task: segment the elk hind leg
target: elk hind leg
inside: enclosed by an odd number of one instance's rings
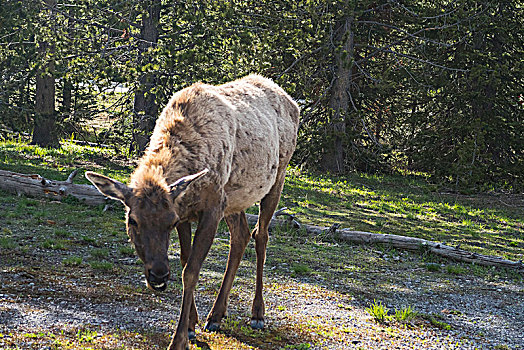
[[[266,249],[269,236],[268,231],[269,225],[280,198],[285,178],[285,166],[277,176],[277,180],[267,195],[262,200],[260,204],[260,210],[258,222],[252,234],[255,241],[256,258],[257,262],[256,283],[255,295],[252,306],[252,316],[250,325],[254,329],[260,329],[264,328],[264,318],[265,308],[263,298],[263,272],[266,256]]]

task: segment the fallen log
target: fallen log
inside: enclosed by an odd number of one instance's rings
[[[385,244],[400,249],[415,251],[429,252],[442,257],[458,261],[477,264],[477,265],[502,267],[524,271],[524,265],[522,261],[513,261],[494,256],[485,255],[465,250],[440,243],[419,238],[390,234],[386,234],[358,231],[354,231],[347,229],[337,229],[337,226],[328,227],[300,224],[301,228],[311,235],[321,235],[323,236],[332,235],[337,238],[348,242],[362,244]],[[270,229],[276,226],[286,225],[290,225],[290,220],[284,220],[273,218],[270,225]],[[255,225],[258,219],[258,215],[246,214],[248,219],[248,224]]]
[[[439,256],[454,260],[485,266],[494,266],[515,269],[524,271],[524,264],[520,261],[513,261],[494,256],[485,255],[465,250],[440,243],[413,237],[402,236],[391,234],[385,234],[356,231],[352,231],[343,229],[338,231],[338,237],[343,240],[355,243],[364,244],[386,244],[400,249],[416,251],[427,251]]]
[[[419,238],[388,234],[373,233],[346,229],[339,229],[337,224],[330,227],[300,224],[296,220],[292,215],[283,214],[283,208],[275,213],[270,225],[271,230],[276,226],[284,226],[304,229],[309,235],[326,236],[332,236],[345,241],[361,244],[385,244],[400,249],[429,252],[449,259],[486,266],[496,266],[524,271],[524,264],[520,261],[513,261],[494,256],[489,256],[468,251],[436,242],[426,240]],[[78,171],[72,172],[65,181],[48,180],[38,174],[24,174],[0,170],[0,189],[20,195],[22,194],[34,197],[43,197],[55,200],[61,200],[69,196],[76,198],[81,202],[90,205],[108,204],[108,199],[97,191],[93,185],[73,184],[73,180]],[[258,215],[246,214],[249,225],[255,225],[258,219]],[[277,219],[282,215],[286,215],[287,219]]]
[[[78,169],[72,172],[65,181],[49,180],[37,174],[23,174],[4,170],[0,170],[0,189],[19,195],[26,195],[32,197],[47,198],[60,201],[69,196],[71,196],[83,203],[91,205],[107,204],[107,198],[99,193],[94,186],[82,184],[74,184],[73,179],[78,174]]]

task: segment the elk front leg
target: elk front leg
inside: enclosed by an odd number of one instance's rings
[[[200,270],[203,262],[208,253],[211,246],[220,220],[223,214],[217,209],[215,210],[202,212],[200,216],[199,223],[195,235],[191,251],[182,274],[183,286],[183,295],[182,304],[178,326],[169,346],[169,350],[185,350],[188,346],[188,332],[190,315],[194,299],[193,294],[197,283]]]
[[[191,222],[182,222],[177,225],[177,232],[179,237],[180,249],[180,261],[183,268],[185,267],[189,257],[191,253]],[[195,327],[198,322],[198,314],[195,303],[193,294],[190,311],[188,330],[188,336],[189,340],[194,340],[196,337]]]

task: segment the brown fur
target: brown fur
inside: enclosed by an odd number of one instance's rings
[[[92,173],[87,176],[103,193],[123,201],[128,208],[128,232],[146,268],[146,278],[158,284],[168,277],[167,251],[170,231],[176,224],[181,246],[181,261],[184,268],[183,276],[184,292],[179,324],[170,346],[171,349],[186,349],[188,330],[193,333],[197,318],[193,294],[202,263],[212,243],[219,222],[224,216],[231,232],[231,246],[225,275],[218,297],[208,317],[207,330],[216,330],[226,312],[228,295],[237,269],[250,236],[244,211],[256,202],[261,201],[259,222],[252,235],[255,239],[257,258],[257,281],[251,325],[255,328],[263,327],[264,304],[262,297],[262,277],[269,222],[278,203],[285,176],[285,170],[295,148],[299,117],[299,108],[284,91],[270,80],[256,75],[252,75],[218,87],[199,83],[175,93],[158,119],[149,146],[130,179],[130,187]],[[174,196],[169,185],[181,178],[204,170],[210,170]],[[198,227],[191,247],[190,221],[198,221]]]
[[[226,197],[231,197],[226,205],[225,215],[243,210],[260,200],[268,192],[276,177],[276,169],[281,161],[288,161],[294,149],[299,113],[297,106],[276,84],[260,76],[252,75],[243,79],[220,86],[212,86],[199,83],[178,92],[171,99],[158,120],[148,148],[138,167],[131,177],[131,187],[141,191],[156,185],[163,187],[183,176],[208,168],[211,172],[194,187],[193,193],[186,193],[183,200],[177,201],[177,211],[182,220],[194,214],[184,209],[190,205],[196,213],[206,203],[199,203],[200,189],[207,187],[211,190],[224,189]]]

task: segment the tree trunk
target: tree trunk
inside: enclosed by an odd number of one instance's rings
[[[62,107],[63,113],[64,115],[69,117],[72,111],[72,92],[73,86],[71,82],[65,78],[63,88],[63,96]]]
[[[156,77],[154,73],[150,72],[144,72],[139,79],[139,86],[135,94],[134,107],[134,134],[135,148],[140,154],[144,151],[149,141],[150,135],[154,127],[156,118],[158,113],[158,106],[156,102],[156,96],[152,90],[156,84]],[[143,14],[141,33],[141,41],[139,45],[140,54],[139,63],[139,67],[151,62],[146,56],[147,50],[158,42],[158,29],[160,16],[161,4],[160,0],[153,0],[148,7],[147,12]]]
[[[54,65],[51,61],[44,69],[38,70],[36,80],[35,113],[35,118],[32,142],[30,143],[45,147],[55,147],[59,145],[56,130],[55,95],[55,85],[54,78],[52,74],[54,70]]]
[[[36,77],[35,115],[33,135],[31,144],[34,144],[45,147],[55,147],[59,145],[56,129],[55,94],[54,61],[51,59],[37,70]],[[52,54],[54,50],[52,44],[45,42],[39,42],[39,52],[41,56],[45,56],[50,53]],[[56,4],[55,0],[45,0],[45,4],[51,8]]]
[[[354,51],[354,37],[352,29],[353,17],[353,13],[349,7],[349,1],[346,1],[344,10],[345,16],[338,24],[339,29],[334,41],[340,45],[336,50],[335,67],[336,71],[336,75],[329,103],[329,107],[332,114],[330,124],[327,128],[328,138],[332,139],[332,144],[328,145],[321,162],[323,169],[337,173],[341,173],[345,171],[346,127],[350,104],[349,96],[352,79],[352,71]]]

